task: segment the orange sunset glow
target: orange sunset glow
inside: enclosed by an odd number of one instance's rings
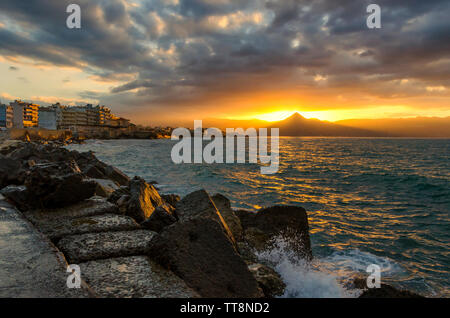
[[[66,310],[71,299],[134,299],[130,312],[142,301],[149,315],[161,311],[167,316],[189,313],[212,317],[230,313],[271,313],[281,317],[293,312],[305,313],[309,303],[312,313],[327,307],[336,314],[340,298],[363,299],[354,302],[367,307],[360,311],[347,301],[341,303],[348,312],[382,311],[386,298],[402,298],[420,306],[428,299],[450,297],[450,0],[26,0],[0,0],[0,298],[20,309],[10,298],[35,298],[50,301],[62,299]],[[367,299],[380,299],[371,306]]]
[[[102,104],[137,124],[148,125],[184,125],[192,120],[209,118],[246,120],[257,119],[272,122],[284,119],[297,111],[305,117],[328,121],[359,119],[432,117],[450,117],[449,56],[447,43],[445,23],[431,28],[433,21],[446,21],[441,10],[410,11],[407,15],[386,15],[382,28],[370,30],[365,26],[364,3],[354,4],[344,11],[331,6],[327,9],[319,3],[290,5],[279,2],[249,1],[243,8],[232,1],[201,1],[189,11],[178,0],[166,5],[158,4],[151,8],[143,1],[118,0],[109,6],[102,2],[82,0],[79,5],[84,8],[83,27],[78,30],[59,25],[60,18],[41,20],[45,12],[65,12],[64,3],[52,2],[52,9],[45,10],[38,6],[26,14],[14,5],[0,4],[0,36],[3,44],[0,50],[0,72],[6,76],[0,77],[0,102],[6,103],[18,98],[44,105],[60,102],[65,105]],[[284,9],[296,13],[295,19],[283,16]],[[347,12],[355,11],[351,18],[341,16]],[[418,16],[421,22],[413,23]]]

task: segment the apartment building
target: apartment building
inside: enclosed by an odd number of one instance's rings
[[[112,128],[126,128],[130,126],[130,120],[124,118],[114,117],[106,121],[105,125]]]
[[[36,104],[23,102],[19,100],[16,100],[10,104],[13,110],[13,127],[18,128],[30,128],[38,126],[38,113],[39,105]]]
[[[10,106],[4,104],[0,104],[0,128],[12,128],[13,126],[13,108]]]
[[[84,126],[88,125],[88,114],[85,108],[83,107],[66,107],[62,109],[62,121],[60,125],[62,129],[71,129],[71,127],[76,126]]]
[[[104,106],[96,105],[98,106],[94,106],[91,104],[89,104],[85,106],[87,111],[90,116],[90,120],[97,126],[101,126],[106,125],[106,124],[111,118],[116,117],[112,114],[110,109]]]
[[[123,127],[128,121],[124,119],[120,119],[112,114],[110,109],[104,106],[88,104],[84,106],[73,106],[75,107],[65,106],[57,103],[51,106],[39,108],[39,127],[50,129],[64,129],[77,130],[78,127],[92,126],[106,126]],[[114,125],[110,125],[113,121]]]
[[[41,107],[39,108],[38,119],[38,125],[40,128],[51,129],[49,130],[54,130],[58,129],[59,124],[57,116],[57,113],[55,109],[51,107]]]

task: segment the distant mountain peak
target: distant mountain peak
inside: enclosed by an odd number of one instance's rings
[[[357,128],[348,127],[325,121],[321,121],[317,119],[307,119],[297,112],[286,119],[275,123],[270,126],[273,128],[279,128],[279,132],[281,136],[343,136],[347,137],[362,136],[378,136],[381,134],[375,132]]]
[[[295,113],[291,115],[291,116],[286,119],[286,120],[290,121],[291,120],[305,120],[305,116],[304,118],[300,113],[296,112]]]

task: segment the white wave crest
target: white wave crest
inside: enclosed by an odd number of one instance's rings
[[[391,275],[399,270],[399,266],[389,259],[381,257],[355,249],[347,251],[337,251],[325,258],[315,258],[312,263],[300,258],[289,248],[286,240],[282,237],[277,237],[266,251],[256,252],[258,259],[263,263],[270,265],[279,273],[286,285],[285,294],[281,297],[292,298],[347,298],[358,297],[362,291],[357,289],[349,289],[349,282],[353,280],[357,273],[365,272],[367,267],[371,264],[376,264],[381,267],[382,273]]]

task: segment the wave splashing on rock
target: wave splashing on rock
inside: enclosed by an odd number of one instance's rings
[[[321,264],[320,260],[315,259],[309,262],[299,257],[297,253],[290,249],[287,240],[282,236],[277,236],[271,243],[269,248],[261,252],[256,252],[257,257],[261,262],[270,264],[280,275],[286,285],[285,293],[280,297],[287,298],[333,298],[358,297],[361,292],[360,290],[349,290],[344,287],[338,276],[332,273],[321,270]]]

